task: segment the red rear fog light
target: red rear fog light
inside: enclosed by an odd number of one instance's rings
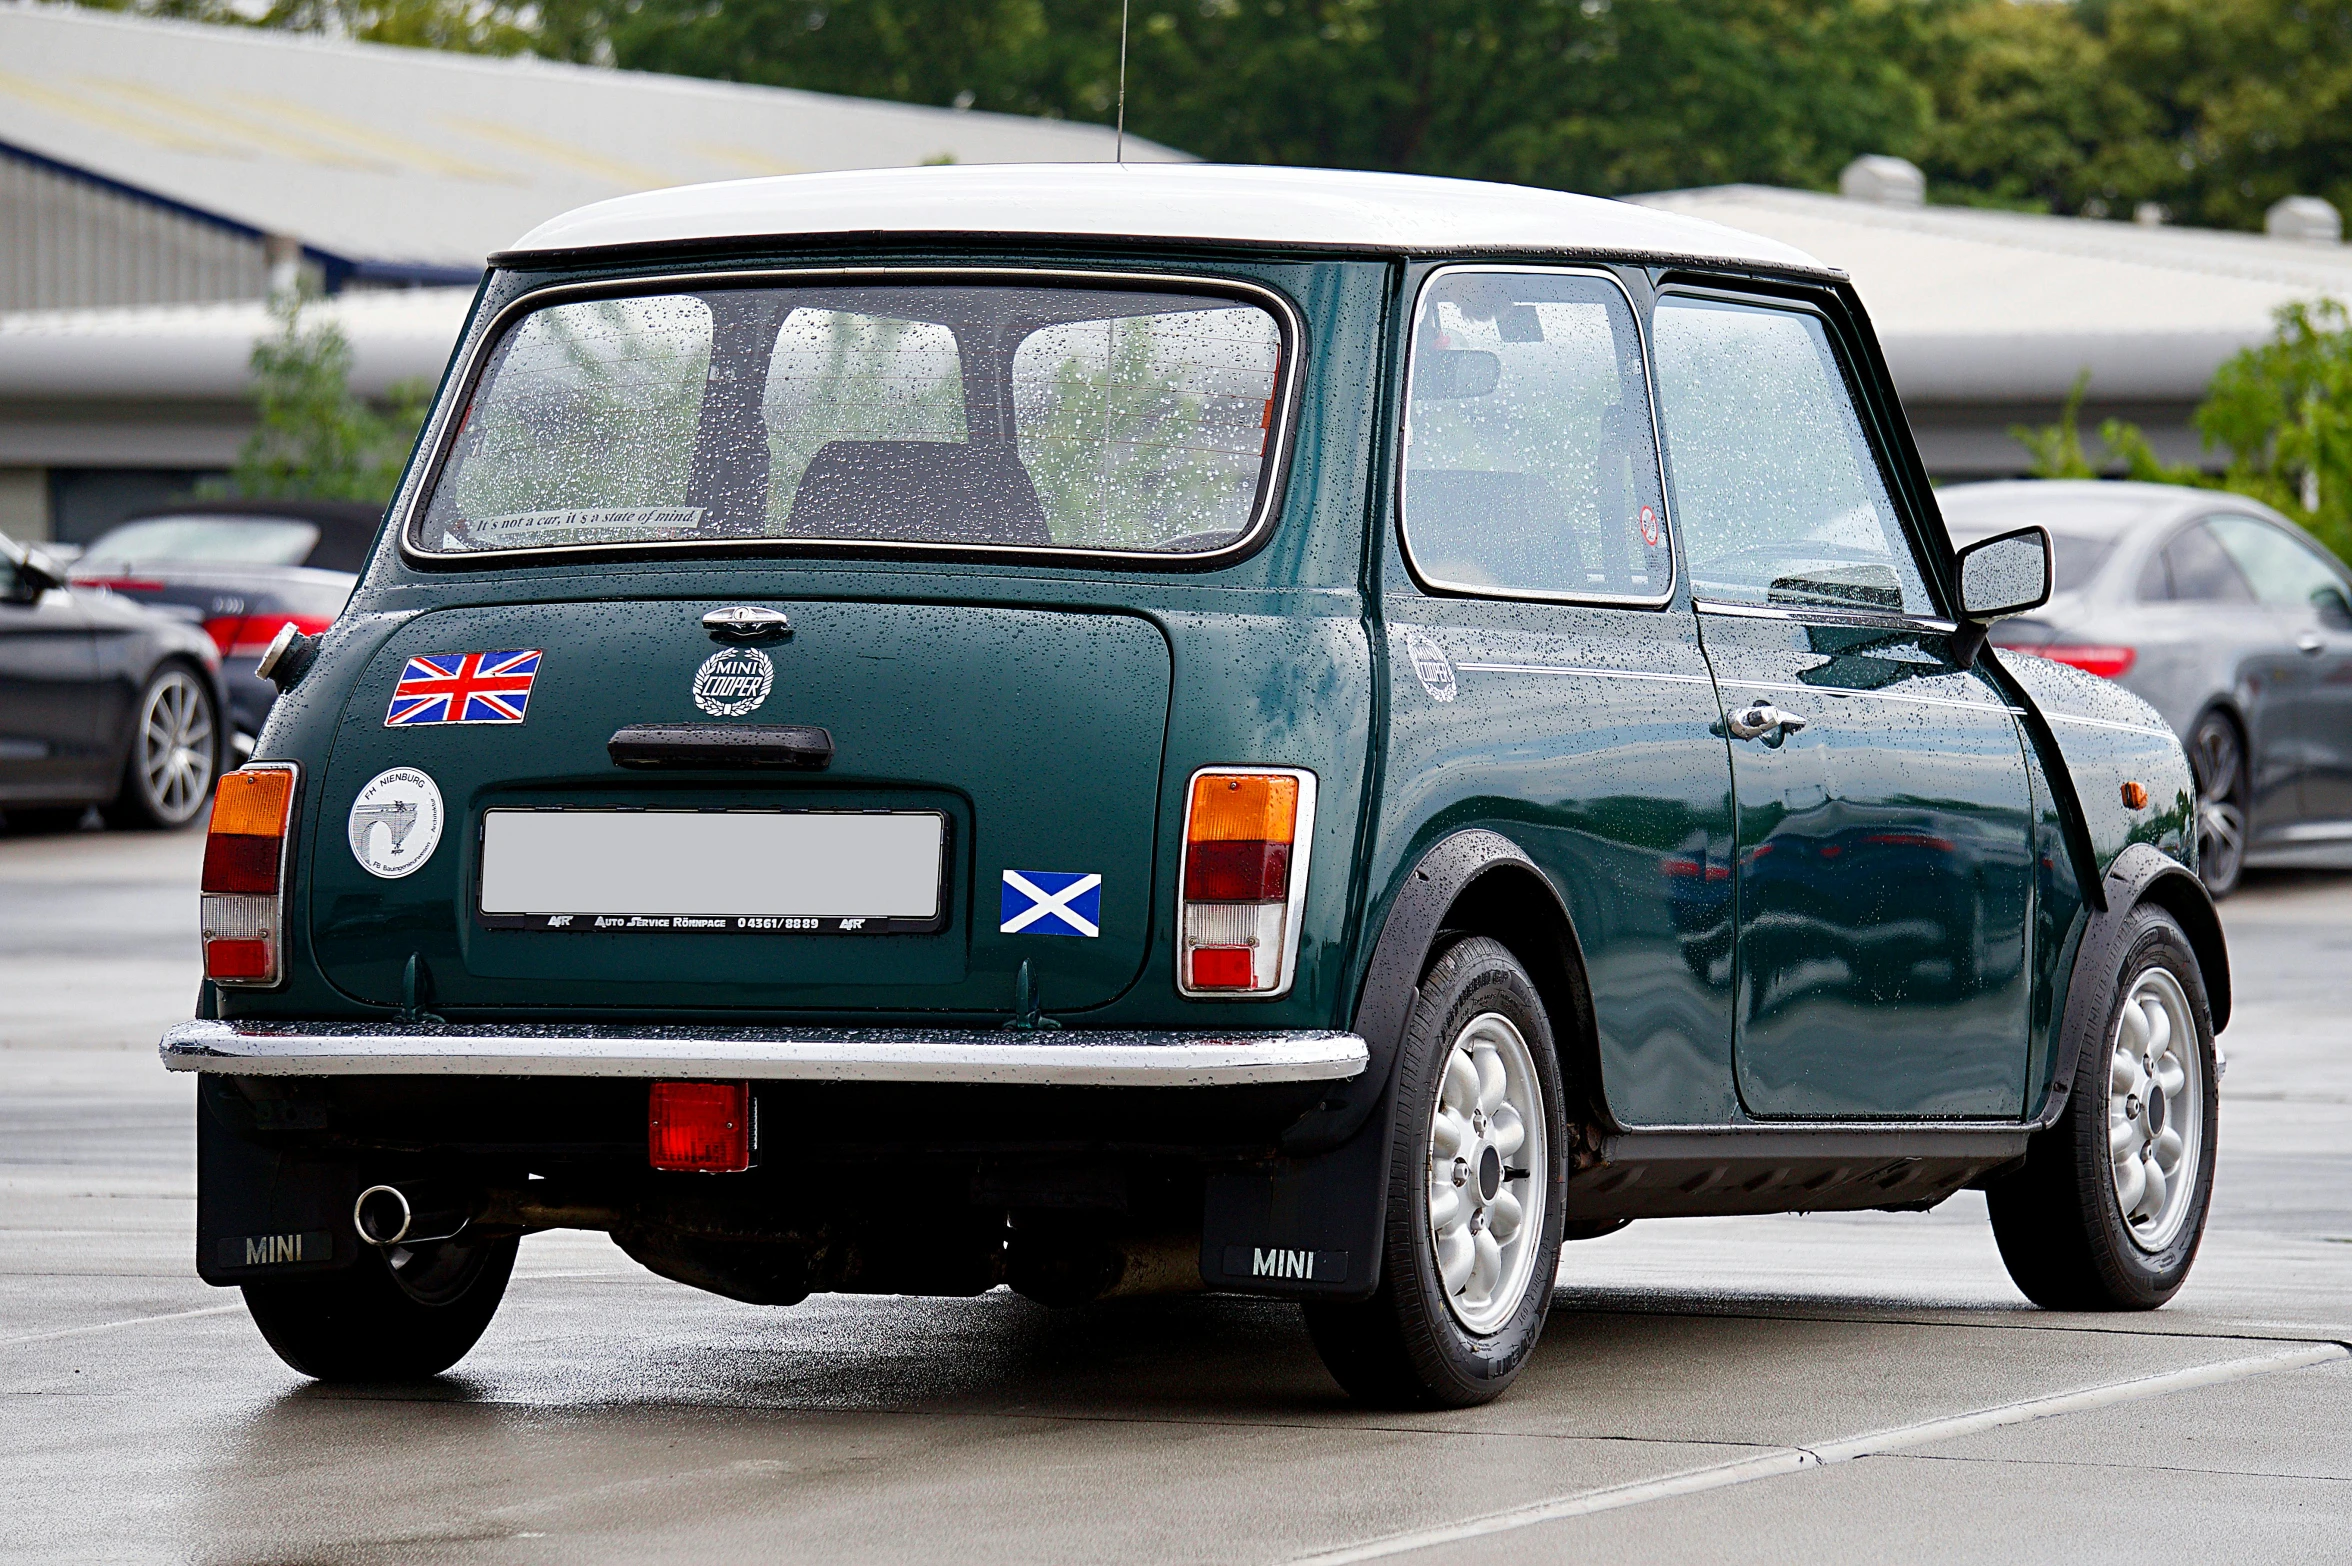
[[[648,1118],[648,1153],[650,1166],[659,1170],[689,1172],[736,1172],[749,1169],[754,1146],[750,1083],[666,1082],[651,1083]]]

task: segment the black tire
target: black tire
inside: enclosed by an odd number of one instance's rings
[[[1370,1299],[1358,1303],[1310,1302],[1303,1309],[1310,1334],[1330,1373],[1353,1398],[1375,1407],[1464,1407],[1493,1400],[1519,1375],[1542,1333],[1558,1268],[1568,1155],[1561,1083],[1552,1030],[1534,985],[1509,949],[1487,937],[1467,937],[1446,948],[1425,976],[1408,1020],[1398,1062],[1380,1285]],[[1495,1286],[1488,1309],[1508,1314],[1492,1331],[1473,1332],[1460,1320],[1439,1267],[1431,1225],[1432,1128],[1447,1065],[1466,1029],[1490,1012],[1505,1017],[1523,1039],[1541,1104],[1535,1117],[1542,1130],[1543,1165],[1511,1184],[1514,1202],[1540,1189],[1544,1200],[1529,1232],[1532,1258],[1514,1301],[1506,1285]],[[1484,1202],[1494,1199],[1483,1172],[1478,1179]]]
[[[2078,982],[2097,984],[2102,1031],[2082,1050],[2066,1110],[2056,1124],[2032,1137],[2023,1167],[1986,1187],[1988,1206],[1998,1247],[2011,1277],[2028,1298],[2045,1308],[2068,1310],[2147,1310],[2163,1305],[2184,1284],[2196,1254],[2209,1208],[2216,1158],[2218,1101],[2214,1042],[2207,997],[2193,948],[2179,924],[2163,909],[2144,904],[2129,914],[2120,962],[2114,973],[2078,975]],[[2115,1158],[2111,1153],[2111,1076],[2122,1037],[2124,1007],[2152,971],[2171,976],[2191,1021],[2197,1067],[2196,1102],[2194,1165],[2176,1227],[2141,1238],[2124,1212]],[[2144,1109],[2126,1102],[2124,1127],[2181,1126],[2181,1107],[2152,1092]]]
[[[110,825],[140,830],[176,830],[194,823],[208,804],[226,739],[213,689],[203,677],[183,663],[165,663],[151,675],[134,705],[132,727],[117,796],[101,808]]]
[[[2250,772],[2242,732],[2229,714],[2217,709],[2204,713],[2193,730],[2188,747],[2198,793],[2198,871],[2210,897],[2218,901],[2235,890],[2243,874],[2249,814]]]
[[[297,1372],[327,1382],[376,1382],[414,1380],[435,1376],[458,1362],[482,1336],[502,1299],[520,1243],[517,1237],[447,1240],[410,1254],[398,1269],[372,1246],[349,1269],[305,1279],[244,1285],[243,1292],[254,1321],[278,1357]]]

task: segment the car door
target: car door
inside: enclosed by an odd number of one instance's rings
[[[1398,500],[1402,511],[1383,572],[1390,697],[1381,834],[1398,854],[1417,854],[1436,834],[1485,827],[1518,842],[1565,899],[1582,947],[1610,1111],[1624,1124],[1719,1123],[1732,1117],[1729,775],[1719,710],[1686,595],[1675,584],[1637,310],[1625,284],[1610,272],[1455,266],[1427,275],[1415,305]]]
[[[1882,458],[1857,413],[1840,321],[1803,303],[1722,293],[1670,292],[1660,298],[1652,326],[1671,495],[1696,598],[1701,639],[1723,696],[1736,802],[1737,1073],[1742,1100],[1759,1117],[1994,1116],[2020,1113],[2026,1056],[2030,800],[2020,727],[1997,686],[1957,662],[1920,568],[1914,519],[1898,511]]]
[[[98,790],[95,641],[85,616],[71,592],[46,586],[21,568],[12,549],[0,547],[0,802],[86,799]]]
[[[2288,641],[2275,610],[2265,608],[2206,517],[2174,531],[2143,567],[2137,593],[2144,619],[2175,652],[2174,669],[2192,673],[2198,688],[2230,693],[2245,729],[2243,838],[2248,844],[2291,826],[2300,814],[2300,780],[2308,762],[2291,715],[2301,703],[2307,673]],[[2201,782],[2210,806],[2217,791],[2209,778]],[[2195,724],[2199,713],[2185,708],[2180,723]]]
[[[2283,726],[2297,763],[2294,793],[2298,821],[2282,827],[2288,841],[2325,842],[2352,836],[2352,588],[2341,569],[2304,540],[2269,521],[2251,516],[2227,514],[2209,519],[2208,526],[2276,623],[2285,645],[2274,654],[2274,661],[2290,671]]]

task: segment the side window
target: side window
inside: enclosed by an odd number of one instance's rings
[[[1439,585],[1475,590],[1564,596],[1663,599],[1671,585],[1671,565],[1637,324],[1623,292],[1606,277],[1546,272],[1457,271],[1439,274],[1424,291],[1415,327],[1405,431],[1402,506],[1406,549],[1419,573]]]
[[[2181,532],[2163,547],[2158,557],[2142,575],[2142,598],[2185,602],[2250,604],[2256,601],[2252,589],[2215,536],[2209,524],[2200,523]]]
[[[1673,477],[1676,523],[1682,530],[1696,597],[1724,602],[1861,609],[1925,615],[1935,612],[1820,320],[1806,311],[1668,296],[1659,302],[1653,331],[1661,417]]]
[[[2262,602],[2283,607],[2326,610],[2343,601],[2344,587],[2341,577],[2305,544],[2269,523],[2249,517],[2224,515],[2212,518],[2206,524]]]

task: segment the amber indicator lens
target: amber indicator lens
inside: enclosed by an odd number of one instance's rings
[[[1278,842],[1286,845],[1294,839],[1300,780],[1285,776],[1210,774],[1195,779],[1189,833],[1190,842]]]
[[[750,1083],[656,1082],[650,1086],[648,1120],[648,1161],[653,1169],[682,1172],[738,1172],[750,1168],[752,1147]]]
[[[2123,805],[2127,808],[2135,811],[2144,809],[2148,806],[2149,795],[2144,785],[2135,781],[2127,781],[2121,784],[2120,792]]]
[[[209,893],[275,894],[282,843],[290,811],[295,774],[283,768],[237,770],[224,774],[219,781],[207,839],[200,889]]]

